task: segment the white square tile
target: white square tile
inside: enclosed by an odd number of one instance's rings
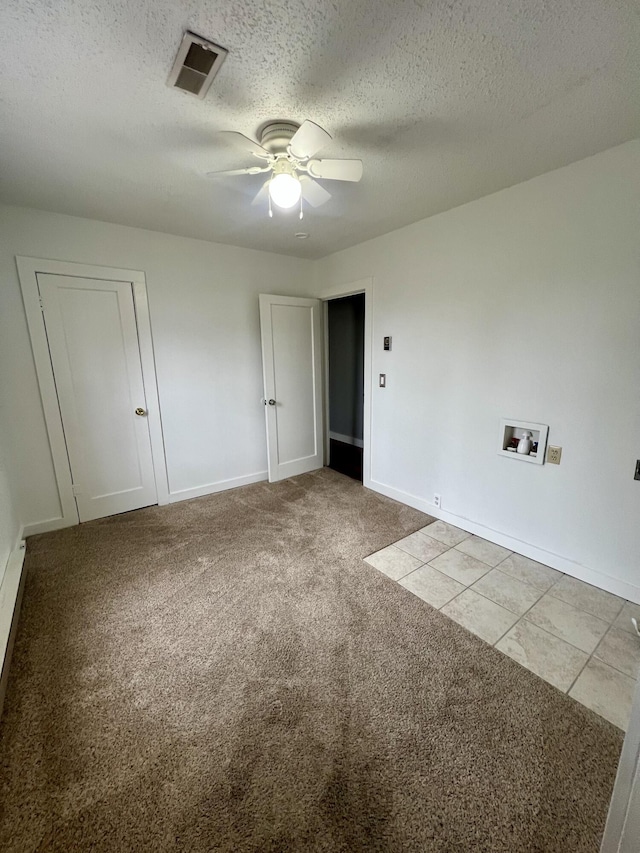
[[[564,692],[569,689],[588,659],[587,654],[529,622],[521,620],[495,645],[498,649],[526,668]]]
[[[490,570],[489,566],[455,549],[452,549],[445,552],[430,562],[430,565],[453,578],[466,586],[470,585],[474,583]]]
[[[510,576],[516,579],[530,584],[543,591],[547,590],[555,583],[563,577],[562,573],[545,565],[518,554],[514,553],[507,557],[503,562],[499,564],[499,569]]]
[[[459,543],[455,548],[493,567],[497,565],[512,553],[509,550],[476,536],[472,536]]]
[[[422,561],[415,557],[391,545],[365,558],[365,562],[382,572],[394,580],[398,580],[417,568],[422,565]]]
[[[443,607],[440,611],[487,642],[493,644],[513,625],[517,618],[515,614],[487,599],[470,589],[467,589]]]
[[[609,623],[552,596],[550,591],[544,595],[529,611],[523,618],[528,621],[588,653],[592,653],[608,629]]]
[[[625,731],[628,725],[635,686],[635,681],[607,664],[595,658],[591,658],[568,694],[572,697]]]
[[[473,585],[472,589],[519,616],[525,613],[543,594],[541,590],[513,578],[501,572],[497,569],[493,569],[485,575]]]
[[[566,575],[554,585],[549,594],[610,623],[617,617],[624,604],[624,600],[610,593],[572,577]]]
[[[438,520],[421,529],[421,532],[443,543],[449,547],[453,547],[471,535],[468,532],[439,520]]]
[[[640,605],[635,604],[630,602],[626,602],[613,624],[613,626],[620,629],[633,634],[637,636],[636,631],[631,621],[632,616],[636,620],[640,628]]]
[[[612,627],[602,640],[594,653],[595,657],[636,680],[640,671],[640,638],[637,634],[628,632]]]
[[[415,557],[426,563],[433,559],[447,549],[447,546],[421,532],[416,532],[394,543],[395,547],[405,551]]]
[[[464,585],[428,565],[424,565],[407,575],[399,581],[401,585],[434,607],[440,608],[465,589]]]

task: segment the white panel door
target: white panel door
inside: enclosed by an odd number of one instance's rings
[[[323,467],[323,446],[321,330],[320,301],[316,299],[260,295],[260,307],[269,480],[273,482]]]
[[[135,312],[131,282],[110,281],[41,273],[37,275],[48,342],[80,521],[85,521],[131,510],[157,503],[157,492],[153,467]]]

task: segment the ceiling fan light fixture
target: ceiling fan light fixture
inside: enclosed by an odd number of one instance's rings
[[[310,206],[315,208],[329,200],[332,196],[317,180],[358,182],[362,177],[363,169],[362,160],[314,159],[316,153],[331,141],[331,135],[310,120],[306,120],[300,125],[292,121],[279,120],[270,122],[263,126],[259,134],[260,142],[234,131],[221,132],[217,135],[245,152],[263,160],[263,164],[206,173],[211,177],[245,175],[269,174],[251,204],[260,206],[268,199],[268,214],[272,219],[274,205],[283,210],[291,209],[299,204],[299,220],[304,218],[303,207]]]
[[[269,183],[269,194],[271,201],[279,207],[284,209],[288,209],[294,206],[300,201],[302,190],[300,180],[295,176],[286,172],[282,172],[273,176]]]

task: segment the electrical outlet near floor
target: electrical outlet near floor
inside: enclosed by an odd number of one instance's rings
[[[434,499],[433,503],[436,508],[441,508],[441,495],[437,493],[434,494]]]
[[[547,463],[559,465],[561,461],[562,448],[557,446],[552,446],[550,445],[547,450]]]

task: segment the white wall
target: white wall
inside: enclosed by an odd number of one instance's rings
[[[7,444],[20,477],[18,500],[21,522],[29,526],[60,515],[58,496],[14,258],[21,255],[141,270],[146,273],[170,488],[175,497],[185,497],[260,476],[267,472],[260,346],[258,298],[259,292],[306,295],[312,290],[313,262],[73,217],[20,208],[0,207],[0,371],[1,403],[9,411]]]
[[[640,142],[634,141],[538,178],[336,254],[318,262],[320,290],[368,276],[374,278],[373,375],[387,373],[387,388],[372,391],[372,487],[429,511],[435,492],[441,493],[444,513],[434,513],[603,587],[640,602],[640,482],[632,480],[635,462],[640,452]],[[527,464],[496,455],[501,416],[550,424],[549,442],[564,447],[561,466]],[[393,335],[393,352],[382,351],[382,336]]]

